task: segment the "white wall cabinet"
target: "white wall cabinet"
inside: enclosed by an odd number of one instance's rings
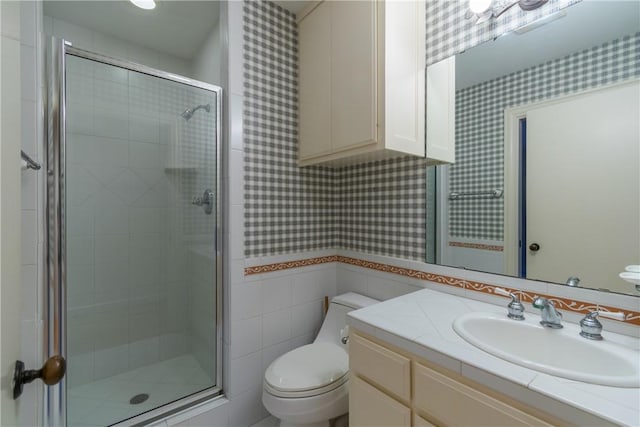
[[[451,425],[460,426],[545,426],[567,424],[526,405],[517,403],[461,378],[458,374],[434,367],[424,360],[383,343],[352,329],[349,344],[351,379],[350,377],[349,422],[350,427],[366,427],[382,425],[426,427]]]
[[[405,155],[425,157],[425,6],[423,2],[403,1],[321,1],[299,21],[299,166],[323,163],[340,164]]]

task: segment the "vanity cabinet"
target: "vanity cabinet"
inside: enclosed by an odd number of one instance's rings
[[[415,409],[420,412],[439,425],[469,425],[510,426],[514,427],[535,425],[546,426],[552,425],[541,420],[471,387],[442,374],[419,363],[416,363],[414,377],[414,397]]]
[[[403,155],[425,156],[425,6],[423,2],[366,1],[322,1],[299,20],[299,166],[323,163],[336,165]]]
[[[402,404],[378,389],[374,387],[358,377],[351,378],[350,387],[350,404],[349,426],[365,426],[369,427],[378,426],[384,426],[411,427],[411,409],[407,406]]]
[[[426,361],[352,329],[349,342],[351,376],[349,402],[350,406],[349,423],[351,427],[392,426],[422,427],[455,425],[460,426],[546,426],[567,424],[524,404],[516,404],[508,398],[462,378],[457,374],[435,366]]]

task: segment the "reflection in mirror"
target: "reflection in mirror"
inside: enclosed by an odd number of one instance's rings
[[[430,167],[427,176],[427,262],[565,284],[571,278],[579,278],[579,286],[638,295],[633,284],[619,277],[626,267],[640,264],[640,60],[637,53],[640,48],[640,3],[633,1],[582,1],[551,17],[469,50],[456,56],[456,162],[451,165]]]

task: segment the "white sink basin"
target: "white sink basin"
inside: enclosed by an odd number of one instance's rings
[[[493,355],[513,363],[542,372],[569,379],[608,386],[636,388],[640,386],[640,352],[615,343],[605,341],[591,341],[578,335],[579,329],[575,324],[556,330],[543,327],[538,322],[539,318],[518,321],[492,313],[469,313],[454,320],[453,327],[457,334],[471,344]]]

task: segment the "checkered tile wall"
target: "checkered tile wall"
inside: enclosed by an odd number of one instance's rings
[[[640,77],[640,32],[583,51],[461,90],[456,95],[456,163],[450,168],[450,190],[460,192],[503,188],[503,113],[505,108],[521,105],[626,80],[635,77]],[[497,240],[503,240],[503,199],[483,198],[463,198],[451,203],[449,223],[451,237]]]
[[[425,160],[407,157],[356,165],[336,169],[337,211],[339,238],[339,246],[346,249],[410,259],[425,260],[425,207],[426,201]]]
[[[245,105],[244,114],[246,156],[245,161],[245,254],[248,258],[323,248],[339,247],[404,258],[423,260],[425,255],[425,161],[420,159],[396,159],[340,168],[334,170],[320,167],[298,168],[296,164],[297,148],[297,35],[294,15],[271,2],[246,0],[244,4]],[[428,0],[426,9],[427,19],[427,63],[431,64],[566,6],[577,0],[551,0],[535,12],[525,13],[514,7],[497,20],[476,26],[464,19],[464,2],[447,0]]]
[[[245,197],[245,257],[254,257],[335,247],[334,186],[334,173],[330,168],[312,167],[298,168],[297,163],[297,31],[295,17],[292,13],[268,1],[244,1],[244,91]]]

